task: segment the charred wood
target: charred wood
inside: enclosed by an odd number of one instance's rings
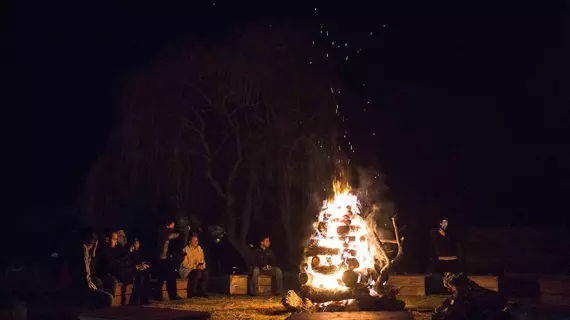
[[[302,311],[309,312],[313,310],[314,306],[312,302],[308,299],[303,299],[292,290],[290,290],[282,300],[283,305],[288,311],[293,312],[297,312]]]
[[[349,234],[351,232],[355,232],[359,230],[360,228],[359,226],[355,225],[343,225],[345,226],[341,226],[337,227],[337,234],[340,236],[345,236]]]
[[[337,301],[349,299],[353,299],[354,297],[353,291],[349,289],[326,289],[316,288],[309,286],[305,285],[300,288],[299,296],[303,299],[308,299],[314,303],[321,303],[331,301]]]
[[[337,255],[341,252],[338,248],[318,247],[310,247],[305,250],[305,256],[309,256],[324,255]]]

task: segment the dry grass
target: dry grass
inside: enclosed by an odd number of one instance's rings
[[[156,307],[209,312],[212,320],[268,320],[272,319],[281,320],[288,318],[292,314],[285,310],[281,303],[281,297],[277,297],[223,296],[213,296],[206,298],[194,298],[186,300],[176,301],[155,302],[152,306]],[[423,297],[407,296],[408,297],[399,297],[406,302],[406,308],[411,310],[415,319],[429,319],[428,311],[432,311],[445,298],[442,296],[427,296]]]
[[[192,310],[210,312],[212,320],[261,320],[286,319],[291,313],[287,312],[283,306],[280,297],[274,297],[226,296],[215,296],[206,298],[194,298],[186,300],[175,301],[156,302],[151,306],[184,310]]]

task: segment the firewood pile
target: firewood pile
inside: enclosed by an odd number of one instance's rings
[[[402,241],[399,237],[395,216],[392,220],[396,240],[382,240],[378,236],[372,219],[366,220],[360,215],[360,203],[349,187],[339,188],[340,184],[335,184],[335,196],[333,200],[324,202],[318,221],[314,225],[315,230],[304,253],[300,267],[299,281],[302,287],[299,292],[289,291],[282,301],[287,310],[294,312],[367,310],[392,310],[403,309],[404,303],[396,299],[397,289],[385,287],[391,267],[403,256]],[[398,252],[395,258],[390,259],[382,242],[397,243]]]

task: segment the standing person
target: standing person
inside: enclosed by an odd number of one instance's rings
[[[276,295],[283,295],[283,277],[281,269],[277,265],[276,257],[273,250],[269,249],[271,243],[269,237],[267,235],[261,239],[259,248],[255,252],[252,276],[249,289],[250,295],[257,296],[258,294],[258,276],[263,273],[275,277],[277,288]]]
[[[76,250],[76,256],[71,257],[72,270],[74,275],[73,288],[72,293],[74,298],[78,298],[82,303],[86,303],[96,308],[103,308],[110,307],[114,296],[102,290],[102,286],[101,281],[91,275],[93,259],[92,252],[93,248],[97,246],[98,241],[94,233],[91,229],[82,230],[81,237],[82,253],[78,250]]]
[[[458,254],[457,245],[455,240],[449,230],[449,222],[447,219],[443,219],[437,228],[432,229],[430,232],[434,254],[431,263],[430,272],[436,273],[455,272],[459,272]]]
[[[180,266],[180,274],[182,278],[188,278],[188,296],[189,298],[193,296],[207,297],[206,293],[208,277],[208,271],[206,268],[206,263],[203,250],[199,244],[199,239],[197,235],[192,235],[192,236],[188,244],[185,248],[185,256]]]
[[[157,299],[162,301],[162,286],[165,281],[170,301],[171,300],[178,300],[183,299],[177,295],[176,281],[176,269],[177,267],[172,259],[173,252],[170,252],[170,241],[178,238],[180,234],[174,231],[175,223],[174,219],[167,219],[163,228],[159,231],[158,240],[158,255],[156,265],[156,269],[158,281],[157,286]]]

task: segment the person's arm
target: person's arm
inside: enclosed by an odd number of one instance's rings
[[[184,256],[183,260],[181,264],[182,267],[186,269],[192,269],[190,258],[190,256],[188,250]]]
[[[168,234],[168,240],[172,240],[177,238],[179,237],[179,233],[175,232],[172,232]]]
[[[202,262],[203,262],[202,269],[206,269],[206,263],[203,250],[200,246],[199,249],[199,261]]]
[[[87,284],[90,289],[97,289],[91,278],[91,271],[89,261],[89,257],[90,253],[88,250],[84,250],[83,259],[84,257],[84,270],[83,275],[86,280]]]
[[[263,261],[261,251],[260,253],[260,249],[256,249],[254,252],[253,266],[261,268],[262,266]]]
[[[267,264],[272,267],[278,267],[277,262],[277,260],[274,251],[270,249],[267,249],[271,251],[267,252]]]

